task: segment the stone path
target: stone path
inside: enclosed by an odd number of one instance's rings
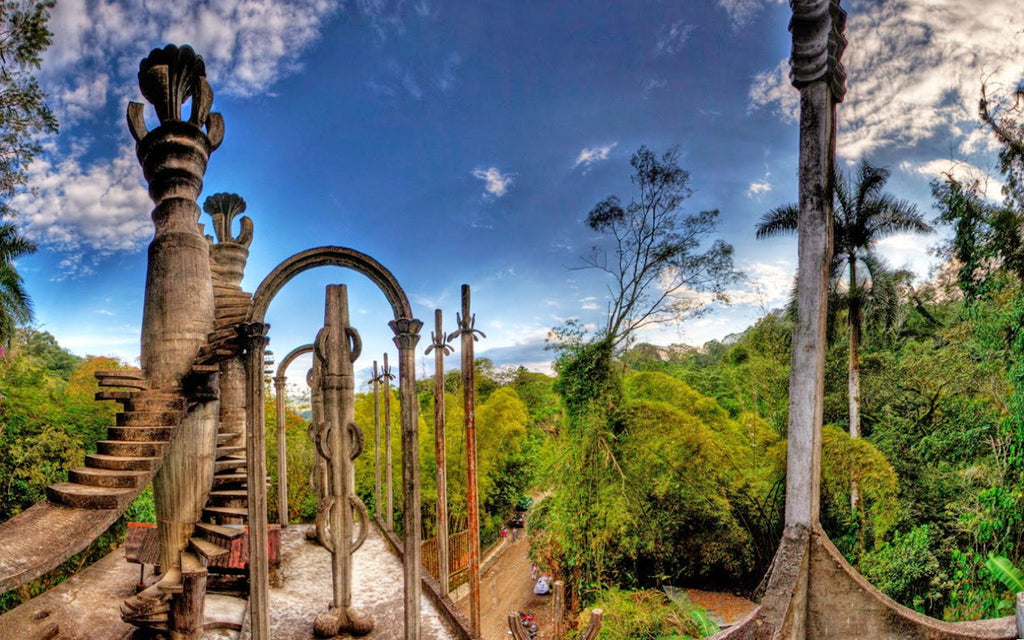
[[[332,579],[329,553],[320,546],[305,539],[306,525],[293,525],[282,531],[282,587],[270,588],[270,616],[273,640],[305,640],[313,638],[312,624],[317,614],[327,610],[332,594]],[[375,629],[367,638],[387,640],[404,638],[404,622],[402,609],[403,577],[401,564],[376,528],[371,526],[365,544],[354,554],[355,562],[353,573],[354,592],[353,603],[359,613],[370,613],[375,623]],[[453,640],[458,637],[450,631],[430,601],[423,596],[421,607],[421,640]]]

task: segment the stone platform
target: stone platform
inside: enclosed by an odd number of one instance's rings
[[[0,638],[80,640],[125,640],[138,637],[135,628],[120,621],[119,606],[123,599],[134,593],[139,577],[139,566],[126,561],[123,548],[115,551],[64,583],[0,617]],[[292,525],[282,531],[281,585],[270,589],[270,616],[273,640],[313,640],[313,619],[329,606],[332,590],[330,555],[325,549],[305,539],[306,525]],[[376,527],[371,526],[366,542],[354,556],[353,580],[355,591],[353,601],[359,611],[369,613],[375,621],[375,630],[366,638],[387,640],[403,638],[403,578],[401,564]],[[249,615],[244,600],[210,594],[207,598],[207,619],[230,620],[247,627]],[[429,598],[423,596],[421,640],[455,640],[462,637],[450,629]],[[241,634],[224,630],[209,630],[206,635],[207,640],[232,640],[249,637],[244,627]]]

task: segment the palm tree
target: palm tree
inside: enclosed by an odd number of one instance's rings
[[[873,251],[878,240],[902,232],[928,233],[932,230],[913,204],[896,198],[882,190],[891,174],[888,169],[873,167],[863,160],[854,176],[847,176],[833,167],[833,256],[830,271],[834,282],[838,282],[844,270],[847,275],[844,306],[848,309],[849,354],[848,375],[849,409],[849,427],[851,439],[860,437],[860,391],[859,358],[865,306],[871,292],[872,283],[884,278],[884,263]],[[756,228],[756,237],[761,238],[797,230],[798,206],[790,204],[772,210],[763,215]],[[851,506],[855,513],[858,509],[859,495],[857,484],[853,481],[851,489]],[[860,264],[865,267],[866,275],[859,274]]]
[[[22,278],[13,265],[17,258],[34,253],[37,247],[34,243],[21,236],[16,226],[8,222],[2,222],[0,226],[0,345],[9,346],[17,325],[31,322],[33,318],[32,303],[25,289]]]

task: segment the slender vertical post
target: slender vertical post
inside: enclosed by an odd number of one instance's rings
[[[288,527],[288,493],[285,424],[286,426],[285,403],[285,390],[287,379],[283,374],[273,378],[275,392],[277,432],[277,458],[279,522],[282,528]]]
[[[800,92],[800,123],[797,320],[793,329],[789,411],[785,524],[810,528],[818,522],[820,507],[821,437],[823,409],[827,294],[832,247],[832,173],[835,151],[836,105],[845,95],[845,75],[839,60],[846,43],[842,33],[846,20],[837,0],[791,0],[793,15],[790,25],[792,34],[791,81]]]
[[[481,633],[480,613],[480,542],[477,452],[475,418],[475,392],[474,343],[482,333],[474,328],[475,318],[470,311],[470,288],[468,284],[463,284],[461,289],[462,299],[462,312],[457,316],[459,329],[448,338],[451,339],[457,336],[461,336],[461,363],[467,470],[467,508],[469,541],[470,631],[472,638],[479,638]]]
[[[444,357],[452,351],[445,341],[446,336],[442,327],[443,315],[441,309],[435,309],[435,332],[431,333],[432,343],[424,353],[429,354],[432,349],[435,353],[434,402],[436,485],[437,489],[436,514],[436,533],[438,561],[438,581],[442,596],[449,595],[449,554],[447,492],[445,395],[444,380]]]
[[[380,418],[379,391],[380,379],[378,369],[378,362],[374,359],[373,364],[372,382],[374,414],[375,462],[375,480],[374,497],[375,513],[379,519],[382,513],[381,490],[382,481],[381,476],[381,441]]]
[[[415,347],[419,339],[418,333],[423,324],[419,320],[402,318],[389,323],[395,334],[394,342],[399,351],[399,384],[402,444],[404,549],[403,568],[404,572],[405,640],[420,640],[420,627],[421,569],[422,565],[420,489],[419,477],[418,408],[415,386]]]
[[[250,608],[251,640],[270,640],[269,609],[269,569],[267,547],[266,462],[264,417],[264,395],[263,380],[265,348],[268,342],[266,335],[269,325],[262,323],[248,323],[239,325],[238,330],[246,349],[246,403],[248,407],[246,437],[248,509],[249,528]]]
[[[846,44],[844,36],[845,16],[837,0],[789,0],[793,12],[790,26],[792,35],[791,82],[800,92],[799,197],[798,233],[797,316],[793,331],[789,408],[785,520],[787,534],[795,538],[806,536],[818,525],[820,512],[821,461],[827,297],[833,239],[832,198],[836,132],[836,104],[842,100],[845,92],[845,74],[839,61]],[[806,568],[797,576],[789,611],[790,637],[799,640],[807,638],[808,598],[811,570]]]
[[[386,524],[389,531],[394,530],[394,521],[393,516],[394,508],[393,485],[393,450],[391,432],[391,395],[390,380],[394,378],[388,363],[388,353],[383,353],[383,365],[382,378],[384,390],[384,436],[386,441],[385,446],[385,462]]]
[[[564,620],[565,616],[565,586],[563,580],[558,580],[553,583],[553,640],[563,640],[564,636],[565,628]]]

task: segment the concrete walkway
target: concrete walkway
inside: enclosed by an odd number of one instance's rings
[[[122,548],[118,549],[62,584],[0,617],[0,640],[48,637],[48,630],[57,627],[60,640],[124,640],[134,637],[135,628],[120,621],[119,602],[133,593],[139,576],[139,566],[126,562]],[[293,525],[282,531],[282,586],[270,588],[270,616],[273,640],[312,640],[312,625],[317,614],[327,610],[332,598],[330,555],[325,549],[305,539],[306,525]],[[402,566],[376,528],[371,526],[366,542],[356,554],[353,575],[355,590],[354,603],[358,610],[374,617],[375,629],[367,638],[385,640],[400,640],[404,635]],[[223,596],[207,595],[207,618],[248,625],[249,616],[244,600]],[[422,601],[420,639],[425,640],[454,640],[459,637],[449,629],[430,601],[425,596]],[[236,640],[238,632],[210,630],[205,640]],[[244,628],[240,638],[249,638]]]
[[[270,589],[270,615],[273,640],[307,640],[313,638],[313,621],[318,614],[327,610],[332,598],[332,578],[329,552],[304,538],[308,525],[292,525],[282,531],[282,586]],[[403,598],[403,577],[401,564],[375,527],[371,526],[366,541],[354,556],[353,580],[354,588],[353,604],[360,613],[370,613],[376,628],[367,638],[386,640],[398,640],[404,637]],[[431,602],[424,596],[421,601],[421,640],[453,640],[458,637],[450,631]]]

